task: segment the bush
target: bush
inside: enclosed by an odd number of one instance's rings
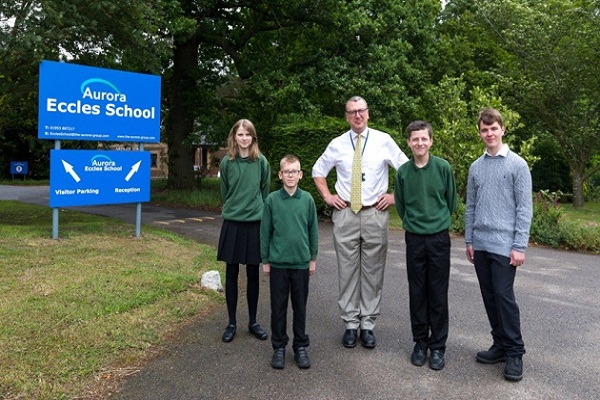
[[[563,248],[583,252],[600,253],[600,226],[594,222],[571,221],[563,218],[564,212],[563,208],[559,205],[561,194],[560,192],[550,192],[548,190],[538,192],[534,200],[533,209],[533,218],[530,233],[530,240],[535,243],[546,245],[556,248]]]
[[[600,202],[600,186],[598,186],[590,185],[589,190],[586,196],[585,200],[588,202]]]
[[[559,227],[561,239],[561,243],[565,248],[583,252],[600,253],[600,226],[593,222],[582,223],[579,221],[561,221]]]
[[[456,233],[460,234],[464,234],[465,230],[465,218],[466,204],[461,198],[457,199],[457,204],[455,209],[452,215],[452,221],[450,231]]]
[[[561,217],[563,213],[563,209],[559,204],[560,193],[546,191],[537,192],[533,204],[533,217],[530,232],[530,240],[535,243],[549,245],[553,247],[558,247],[561,242],[560,232],[558,228]]]

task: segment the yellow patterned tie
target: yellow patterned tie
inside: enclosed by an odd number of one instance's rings
[[[351,208],[354,213],[358,213],[362,207],[362,201],[361,197],[362,189],[362,155],[361,136],[362,135],[358,134],[353,158],[352,170],[351,183],[351,197],[350,201],[351,205]]]

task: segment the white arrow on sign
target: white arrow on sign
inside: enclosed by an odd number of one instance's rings
[[[129,181],[134,174],[138,171],[141,163],[141,160],[140,160],[132,166],[131,170],[128,174],[125,179],[127,181]]]
[[[78,183],[81,180],[74,170],[72,165],[63,160],[61,160],[65,169],[66,172],[71,175],[74,180]]]

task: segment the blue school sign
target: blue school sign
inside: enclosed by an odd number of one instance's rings
[[[105,151],[83,150],[51,150],[50,167],[50,193],[49,204],[51,208],[70,206],[95,205],[146,202],[150,201],[150,153],[143,151]]]
[[[159,76],[142,74],[52,61],[44,61],[40,64],[39,85],[38,139],[136,142],[160,142],[160,89],[161,81]]]

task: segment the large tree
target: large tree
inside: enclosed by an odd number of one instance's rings
[[[256,74],[255,65],[259,62],[268,63],[273,61],[258,51],[258,61],[244,56],[251,48],[259,45],[259,38],[271,32],[300,31],[303,26],[317,20],[321,14],[331,9],[332,0],[290,2],[281,0],[254,1],[236,0],[212,0],[201,2],[179,0],[170,2],[172,18],[167,30],[173,39],[173,57],[171,66],[165,75],[165,92],[167,116],[165,126],[165,135],[169,148],[169,185],[175,188],[188,188],[195,184],[192,168],[193,158],[192,142],[200,135],[215,136],[215,131],[227,132],[225,123],[232,122],[232,100],[239,99],[239,94]],[[246,113],[238,113],[237,118],[248,117]],[[278,45],[274,41],[269,47]]]
[[[514,85],[513,92],[520,105],[518,110],[529,120],[542,126],[557,142],[569,166],[572,177],[573,205],[578,208],[584,204],[584,193],[583,188],[585,181],[600,169],[600,165],[592,163],[593,158],[600,153],[600,55],[600,7],[596,0],[505,0],[501,1],[477,1],[480,19],[497,37],[498,46],[506,49],[513,57],[501,66],[501,72],[511,78]]]

